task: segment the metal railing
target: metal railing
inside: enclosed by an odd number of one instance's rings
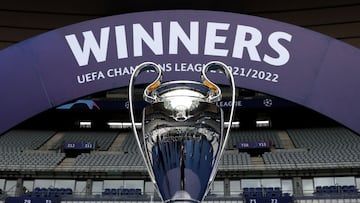
[[[88,165],[81,166],[77,165],[71,166],[48,165],[26,164],[7,164],[5,165],[0,165],[0,171],[57,171],[62,172],[60,171],[68,172],[66,171],[75,172],[128,172],[126,171],[132,172],[136,171],[141,172],[147,171],[146,170],[145,166],[141,166],[137,165],[133,166],[132,165],[124,166],[110,165],[86,166]],[[260,165],[256,164],[246,165],[219,165],[219,171],[250,171],[258,170],[256,171],[277,170],[295,170],[318,169],[333,169],[356,168],[360,168],[360,162],[337,162],[335,163],[319,163],[297,164],[264,164]]]

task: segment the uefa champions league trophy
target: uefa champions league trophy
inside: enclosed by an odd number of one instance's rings
[[[205,65],[201,73],[202,82],[188,81],[171,81],[162,83],[163,70],[155,63],[147,62],[141,64],[136,67],[131,77],[129,85],[129,104],[133,130],[150,177],[158,193],[164,202],[201,202],[209,191],[210,185],[214,180],[222,153],[229,134],[234,110],[235,98],[235,89],[234,80],[231,72],[225,64],[214,61]],[[156,80],[146,87],[143,94],[144,100],[150,104],[143,109],[141,133],[136,128],[134,107],[133,109],[134,86],[136,78],[143,72],[149,70],[154,71],[158,74]],[[214,103],[221,100],[221,90],[217,85],[210,81],[206,74],[210,71],[217,71],[225,74],[230,81],[232,92],[232,104],[227,128],[225,133],[223,110]]]

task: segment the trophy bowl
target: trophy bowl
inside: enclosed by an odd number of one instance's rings
[[[218,164],[225,147],[226,139],[229,133],[234,110],[235,90],[232,74],[226,65],[220,62],[211,62],[204,66],[201,76],[202,82],[181,80],[177,81],[161,82],[163,73],[160,67],[153,63],[149,62],[145,62],[136,67],[130,80],[129,91],[129,96],[130,112],[134,133],[150,177],[153,182],[158,193],[164,202],[201,202],[209,191],[210,186],[214,179],[218,166]],[[158,74],[157,79],[145,88],[143,96],[144,100],[150,104],[142,110],[142,125],[141,132],[138,132],[135,127],[135,119],[132,99],[134,90],[133,88],[136,77],[146,70],[155,70]],[[231,109],[228,128],[224,134],[224,114],[222,109],[214,103],[221,100],[221,89],[207,78],[206,73],[210,70],[219,70],[224,73],[230,80],[233,92]]]

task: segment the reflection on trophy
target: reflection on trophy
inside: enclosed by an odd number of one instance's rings
[[[129,87],[129,95],[130,111],[134,133],[150,177],[154,184],[157,191],[164,202],[201,202],[209,191],[210,186],[214,179],[216,174],[220,158],[225,148],[226,141],[229,134],[234,110],[235,98],[235,89],[234,80],[230,70],[226,65],[220,62],[211,62],[205,65],[201,73],[201,82],[193,81],[171,81],[162,83],[163,70],[155,63],[146,62],[136,67],[131,77]],[[144,100],[150,104],[143,109],[142,116],[142,128],[140,133],[135,129],[135,114],[133,106],[134,90],[134,83],[139,74],[149,70],[157,72],[157,78],[145,88],[143,95]],[[222,98],[221,90],[217,85],[210,81],[206,74],[210,71],[224,73],[229,81],[232,91],[232,104],[226,131],[224,127],[224,114],[222,109],[214,103]]]

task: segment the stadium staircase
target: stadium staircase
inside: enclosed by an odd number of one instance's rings
[[[119,133],[114,141],[108,150],[109,151],[121,151],[121,146],[122,146],[124,141],[126,138],[127,134],[125,133]]]
[[[69,169],[71,169],[75,162],[75,158],[70,158],[68,157],[66,158],[57,166],[55,170],[62,171]]]
[[[279,131],[278,134],[278,136],[281,142],[284,149],[294,149],[295,147],[287,132],[285,131]]]
[[[48,141],[39,148],[39,150],[45,150],[43,151],[51,150],[55,143],[56,143],[63,137],[64,133],[59,132],[55,134],[48,140]]]
[[[256,168],[261,169],[259,168],[264,169],[265,169],[265,164],[262,156],[257,156],[259,157],[251,157],[250,159],[252,164],[256,166]]]

